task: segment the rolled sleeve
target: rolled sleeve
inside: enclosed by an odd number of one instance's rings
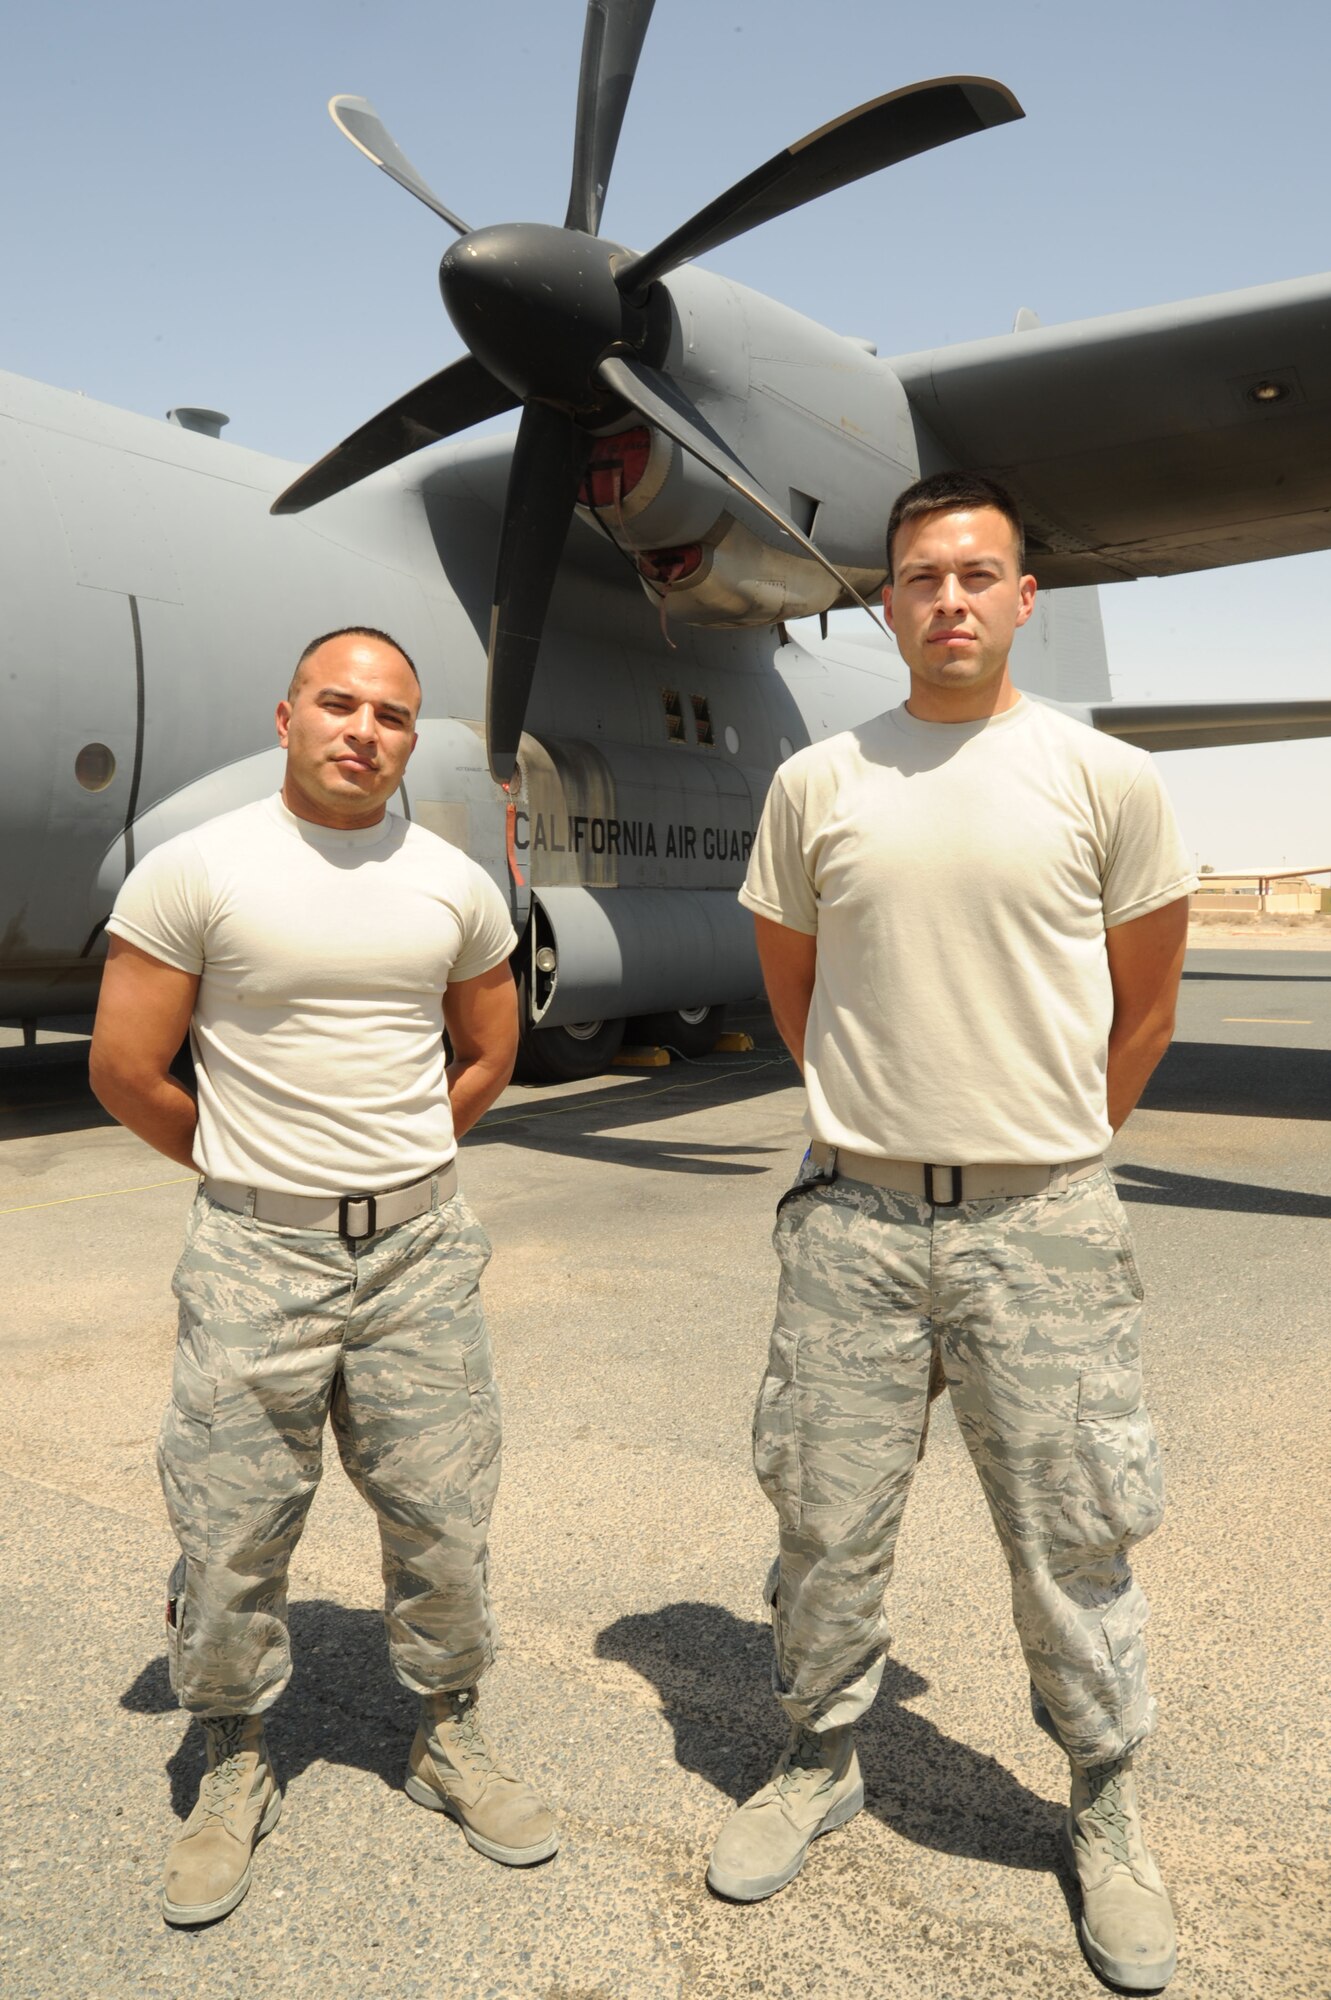
[[[189,836],[168,841],[150,853],[133,869],[120,890],[105,929],[179,971],[199,976],[204,968],[209,886],[206,864]]]
[[[472,863],[473,874],[469,904],[464,916],[465,934],[463,945],[450,971],[449,984],[456,984],[481,976],[510,957],[518,942],[503,895],[493,881],[478,864]]]
[[[760,820],[745,880],[739,892],[739,901],[749,910],[783,926],[806,935],[816,935],[818,928],[818,897],[805,853],[803,800],[792,797],[783,772],[778,772],[772,782]]]
[[[1137,918],[1193,893],[1198,880],[1183,840],[1171,803],[1154,766],[1148,761],[1123,797],[1116,818],[1103,878],[1104,925],[1108,929]]]

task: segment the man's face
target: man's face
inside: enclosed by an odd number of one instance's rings
[[[1035,578],[1020,574],[1015,532],[1006,517],[993,507],[928,514],[906,522],[898,531],[893,554],[894,582],[884,590],[885,613],[913,678],[936,690],[963,694],[981,691],[1003,676],[1015,630],[1030,617],[1035,595]]]
[[[288,753],[284,795],[298,815],[331,826],[367,825],[381,819],[387,800],[398,787],[416,739],[414,726],[420,698],[418,684],[400,653],[393,646],[357,634],[329,641],[306,661],[292,695],[276,706],[278,740]]]

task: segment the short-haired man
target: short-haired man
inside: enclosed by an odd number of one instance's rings
[[[1126,1552],[1159,1522],[1162,1500],[1157,1448],[1141,1395],[1140,1286],[1118,1197],[1100,1158],[1169,1042],[1186,938],[1190,864],[1148,756],[1021,697],[1009,679],[1008,649],[1034,605],[1016,507],[1001,488],[970,476],[940,475],[906,490],[890,518],[885,609],[911,677],[906,705],[793,756],[775,775],[745,885],[776,1024],[805,1076],[813,1147],[775,1225],[782,1275],[770,1354],[755,1416],[755,1469],[780,1518],[780,1554],[770,1580],[777,1688],[792,1730],[773,1780],[725,1823],[709,1863],[710,1885],[736,1900],[766,1897],[794,1877],[812,1838],[850,1819],[864,1799],[850,1728],[876,1694],[887,1646],[883,1604],[900,1520],[926,1424],[931,1368],[941,1370],[1010,1567],[1014,1618],[1030,1674],[1035,1713],[1073,1765],[1068,1829],[1083,1893],[1082,1941],[1098,1970],[1127,1988],[1159,1988],[1175,1966],[1173,1913],[1138,1824],[1130,1759],[1152,1724],[1142,1633],[1147,1609]]]
[[[533,1790],[498,1764],[478,1726],[474,1690],[495,1649],[486,1577],[486,1529],[499,1477],[500,1413],[478,1289],[490,1245],[457,1189],[456,1143],[504,1089],[517,1051],[516,1001],[508,959],[515,941],[502,893],[470,858],[386,809],[413,750],[420,689],[412,661],[386,633],[358,627],[323,636],[306,650],[275,720],[287,757],[282,793],[207,823],[151,852],[126,881],[108,925],[112,938],[92,1046],[92,1085],[110,1112],[160,1151],[203,1175],[173,1285],[181,1308],[171,1398],[159,1441],[159,1471],[181,1554],[169,1583],[170,1670],[179,1701],[203,1723],[208,1757],[196,1807],[168,1854],[162,1912],[173,1925],[208,1923],[232,1910],[249,1888],[252,1851],[282,1808],[262,1722],[291,1674],[286,1615],[287,1570],[320,1475],[322,1430],[330,1417],[344,1467],[379,1519],[389,1652],[396,1677],[423,1699],[405,1784],[413,1800],[457,1818],[471,1844],[496,1861],[524,1866],[556,1850],[553,1818]],[[169,1067],[188,1027],[197,1068],[198,1102]]]

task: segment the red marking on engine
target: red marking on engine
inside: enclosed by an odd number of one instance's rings
[[[596,509],[617,509],[621,498],[631,492],[641,480],[646,469],[651,447],[651,432],[640,426],[595,440],[588,466],[579,487],[579,504]]]

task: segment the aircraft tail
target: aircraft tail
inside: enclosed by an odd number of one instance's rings
[[[1013,678],[1017,685],[1031,694],[1069,705],[1108,702],[1112,694],[1098,590],[1094,585],[1038,592],[1031,620],[1017,632],[1011,656]]]

